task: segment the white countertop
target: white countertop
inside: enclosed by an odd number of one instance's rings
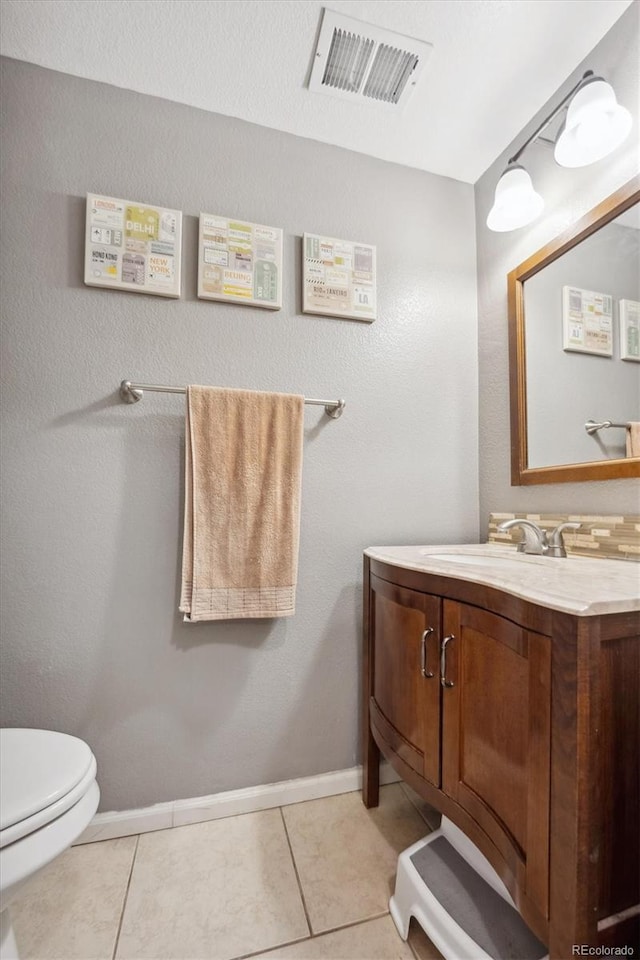
[[[426,572],[494,587],[521,598],[555,610],[581,616],[628,612],[640,609],[640,564],[632,561],[572,556],[561,558],[520,554],[515,548],[493,543],[488,544],[383,546],[369,547],[363,552],[372,559],[403,568]]]

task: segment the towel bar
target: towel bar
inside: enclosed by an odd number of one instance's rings
[[[127,380],[122,380],[119,392],[122,401],[129,404],[137,402],[143,398],[144,391],[173,393],[174,394],[186,394],[186,387],[180,387],[152,384],[133,383]],[[311,405],[321,405],[325,407],[325,413],[335,420],[341,416],[346,404],[344,398],[333,401],[318,399],[305,398],[303,403]]]
[[[630,423],[627,422],[623,423],[615,423],[611,421],[607,421],[597,422],[593,420],[589,420],[584,424],[586,432],[591,435],[602,429],[613,428],[621,428],[626,429],[630,428]]]

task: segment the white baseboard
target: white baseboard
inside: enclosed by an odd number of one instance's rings
[[[202,797],[182,799],[133,810],[98,813],[76,841],[74,845],[110,839],[247,813],[355,791],[362,788],[362,766],[352,768],[319,775],[237,790]],[[380,768],[380,784],[397,782],[401,779],[387,762],[383,761]]]

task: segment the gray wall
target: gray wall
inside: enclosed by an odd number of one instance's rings
[[[626,430],[614,428],[589,435],[584,428],[585,420],[592,419],[623,423],[640,417],[640,363],[620,360],[619,325],[619,300],[640,300],[640,230],[614,223],[608,224],[529,279],[524,284],[528,413],[528,442],[529,464],[534,467],[626,457]],[[565,285],[605,293],[613,299],[613,356],[608,357],[563,350],[563,289]]]
[[[617,513],[637,513],[640,506],[640,484],[635,480],[621,480],[512,487],[510,483],[510,453],[507,312],[507,273],[560,233],[638,172],[639,161],[638,142],[640,78],[638,56],[640,6],[636,0],[565,84],[479,180],[475,186],[477,228],[478,290],[480,503],[480,527],[482,531],[490,511]],[[527,227],[505,234],[490,232],[485,224],[498,180],[511,156],[580,78],[587,68],[611,81],[620,102],[633,112],[634,126],[631,137],[617,152],[596,164],[577,170],[563,169],[554,163],[552,149],[539,141],[528,148],[521,160],[545,200],[545,211],[539,220]]]
[[[375,543],[472,541],[477,537],[477,368],[474,204],[471,186],[176,104],[7,60],[3,61],[3,162],[4,516],[2,724],[49,727],[79,735],[91,744],[98,759],[103,809],[126,808],[351,767],[358,759],[362,548]],[[182,500],[183,399],[172,395],[150,395],[133,408],[119,403],[115,391],[122,378],[171,384],[200,383],[347,398],[343,419],[331,421],[317,408],[307,409],[297,614],[289,620],[184,625],[177,612]],[[83,286],[84,195],[90,191],[175,207],[185,212],[183,300],[177,301]],[[201,209],[280,226],[286,231],[284,309],[278,313],[196,300],[197,215]],[[300,314],[300,237],[305,230],[373,243],[378,247],[379,320],[370,325]]]

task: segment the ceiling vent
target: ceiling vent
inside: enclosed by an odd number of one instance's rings
[[[424,65],[432,49],[432,44],[404,36],[325,9],[309,84],[310,90],[360,102],[369,101],[397,108],[404,105],[415,88]]]

